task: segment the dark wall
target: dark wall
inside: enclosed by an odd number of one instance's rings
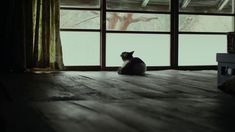
[[[1,61],[0,71],[6,71],[4,72],[13,71],[23,71],[25,68],[25,60],[26,62],[25,55],[25,47],[30,38],[29,37],[29,32],[28,32],[30,24],[30,14],[29,14],[30,4],[26,2],[30,1],[28,0],[6,0],[4,4],[1,9],[2,16],[1,23],[2,28],[1,32],[1,47],[0,51]]]
[[[7,60],[11,58],[8,56],[7,55],[7,48],[8,50],[10,45],[8,41],[7,42],[8,38],[9,34],[10,36],[10,29],[11,31],[10,26],[8,30],[8,25],[10,25],[9,20],[8,20],[10,15],[11,15],[13,11],[9,10],[12,9],[8,6],[12,3],[12,0],[8,0],[10,1],[5,1],[4,4],[3,8],[0,8],[1,10],[1,27],[2,25],[1,34],[1,45],[0,54],[1,60],[0,58],[1,64],[1,72],[2,70],[6,70],[6,68],[8,68],[10,64],[10,60]]]

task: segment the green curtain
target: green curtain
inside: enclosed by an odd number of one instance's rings
[[[60,36],[60,10],[59,6],[60,4],[60,0],[32,0],[32,45],[28,47],[28,55],[31,54],[30,61],[31,59],[31,68],[41,68],[58,69],[62,69],[63,67],[62,50]]]

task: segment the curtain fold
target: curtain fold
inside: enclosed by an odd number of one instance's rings
[[[31,51],[27,51],[28,55],[31,54],[32,57],[29,65],[30,65],[31,68],[38,68],[57,69],[63,69],[62,49],[61,45],[60,34],[60,25],[59,27],[60,21],[60,10],[59,5],[60,0],[32,0],[32,38],[33,36],[32,42]]]
[[[59,69],[63,69],[62,50],[60,38],[60,28],[59,24],[60,16],[60,0],[7,0],[1,10],[3,13],[1,21],[2,28],[1,31],[2,33],[1,40],[0,56],[2,57],[1,62],[0,68],[0,72],[23,72],[29,69],[36,68],[45,68],[49,70]]]

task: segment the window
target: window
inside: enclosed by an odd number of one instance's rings
[[[154,68],[165,67],[170,68],[190,66],[215,66],[217,63],[215,59],[216,53],[225,53],[227,46],[227,32],[234,32],[235,14],[234,10],[235,0],[171,0],[60,0],[61,7],[60,18],[61,38],[63,50],[63,57],[65,66],[71,67],[86,67],[86,66],[105,69],[106,68],[118,68],[123,63],[119,55],[124,51],[135,51],[133,55],[143,59],[146,63],[148,67]]]
[[[227,38],[226,36],[227,32],[231,32],[234,31],[234,0],[180,0],[179,3],[179,36],[178,34],[179,39],[179,43],[178,60],[179,66],[196,66],[194,65],[200,66],[215,65],[217,64],[216,59],[216,53],[225,53],[226,51]]]
[[[133,56],[138,56],[145,62],[147,66],[170,66],[170,4],[170,0],[159,0],[155,1],[151,0],[130,0],[126,1],[122,0],[107,0],[106,17],[106,67],[118,67],[123,63],[120,57],[120,54],[125,51],[135,51]],[[138,12],[131,12],[136,11]]]

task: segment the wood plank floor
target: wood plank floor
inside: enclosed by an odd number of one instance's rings
[[[165,70],[161,71],[154,71],[148,72],[146,76],[133,76],[119,75],[115,72],[60,72],[42,73],[4,74],[0,75],[0,87],[7,89],[10,99],[5,99],[4,106],[1,110],[2,116],[6,123],[6,131],[23,130],[31,131],[60,132],[230,132],[235,131],[235,98],[222,92],[217,89],[217,71],[210,70],[204,71],[188,71]]]

